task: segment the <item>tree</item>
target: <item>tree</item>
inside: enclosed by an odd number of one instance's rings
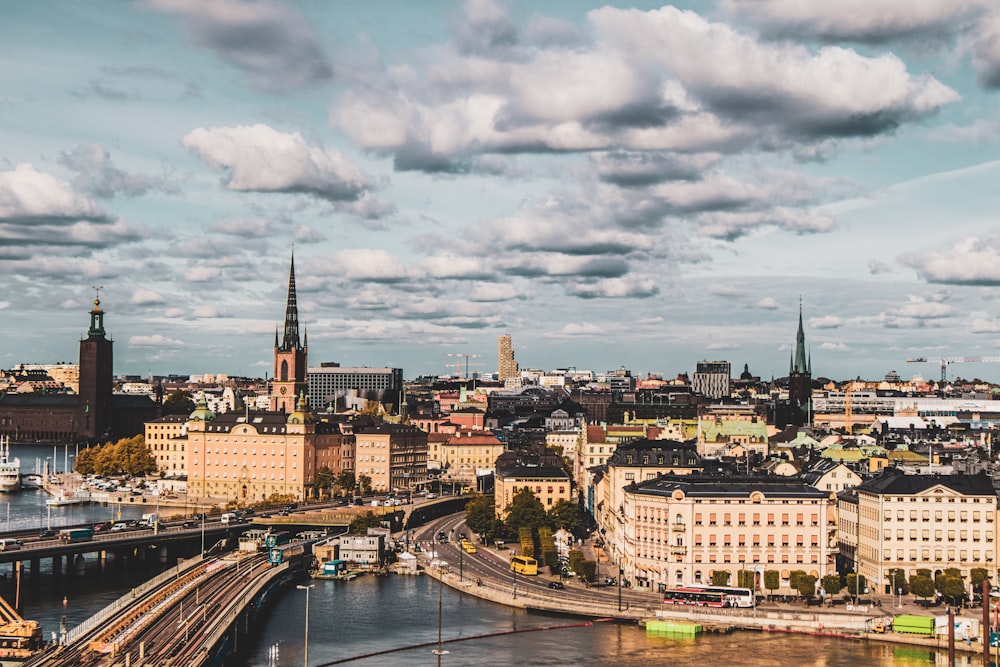
[[[576,535],[582,530],[584,524],[581,507],[578,503],[568,500],[560,500],[548,511],[548,521],[557,529],[564,529]]]
[[[780,587],[780,572],[775,570],[764,570],[764,587],[772,593],[769,594],[773,595],[776,590]]]
[[[711,573],[711,581],[713,586],[728,586],[730,577],[730,572],[723,570],[716,570]]]
[[[479,535],[484,542],[489,541],[496,533],[499,527],[499,523],[496,516],[494,503],[491,497],[480,494],[476,494],[465,506],[466,524],[471,531]]]
[[[832,574],[823,577],[822,582],[822,587],[824,591],[829,597],[837,594],[842,590],[843,586],[840,576],[836,574]]]
[[[513,529],[528,528],[534,533],[540,526],[549,524],[549,519],[539,499],[526,487],[516,492],[507,508],[506,525]]]
[[[737,586],[741,588],[747,588],[752,590],[756,590],[756,576],[754,571],[746,570],[739,570],[737,573]]]
[[[970,568],[970,582],[974,591],[978,593],[982,591],[982,582],[988,578],[988,572],[986,568],[977,568]]]
[[[595,580],[597,563],[592,560],[583,560],[581,563],[581,571],[579,572],[580,576],[584,581],[591,582]]]
[[[357,484],[359,488],[362,495],[365,495],[371,492],[371,485],[372,481],[370,476],[364,474],[360,474],[357,479]]]
[[[803,573],[796,578],[794,587],[800,595],[808,600],[815,595],[815,586],[817,579],[814,575]]]
[[[336,475],[336,484],[347,493],[349,494],[353,493],[354,489],[356,488],[357,484],[354,472],[350,470],[344,470]]]
[[[334,476],[332,471],[328,466],[324,465],[317,470],[315,477],[315,488],[322,494],[323,491],[329,492],[333,485],[334,481]]]
[[[158,471],[156,461],[146,446],[142,434],[131,438],[125,438],[113,443],[108,442],[102,445],[84,450],[76,460],[75,469],[79,474],[91,474],[108,475],[123,474],[133,476],[141,476]]]
[[[160,410],[163,415],[176,414],[189,415],[195,410],[196,406],[193,400],[190,392],[181,390],[172,393],[164,400]]]
[[[935,579],[935,587],[940,593],[952,603],[956,603],[964,596],[965,592],[964,583],[956,568],[948,568]]]
[[[915,574],[909,578],[909,589],[912,594],[920,598],[929,598],[933,596],[935,592],[935,585],[930,576],[918,574]]]
[[[851,595],[855,600],[861,595],[867,592],[867,582],[865,576],[851,573],[846,576],[846,588],[847,594]]]
[[[355,517],[351,522],[349,529],[351,533],[364,533],[369,528],[381,526],[382,518],[370,510],[363,515]]]

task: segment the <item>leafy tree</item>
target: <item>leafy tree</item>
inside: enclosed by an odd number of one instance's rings
[[[476,494],[465,506],[465,523],[473,533],[479,534],[484,542],[489,541],[498,532],[499,524],[496,516],[494,502],[491,497],[480,494]]]
[[[568,558],[570,566],[574,573],[579,574],[582,570],[582,564],[584,560],[582,552],[576,549],[569,550]]]
[[[79,452],[75,462],[74,468],[76,472],[82,475],[87,475],[96,474],[96,460],[97,448],[88,448]]]
[[[328,493],[332,488],[334,481],[334,475],[332,471],[328,466],[324,465],[317,470],[315,477],[315,486],[320,493],[326,492]]]
[[[970,568],[970,582],[974,591],[981,592],[982,588],[982,582],[989,577],[988,572],[986,568]]]
[[[808,600],[815,595],[815,587],[817,579],[815,576],[804,573],[795,579],[795,588],[800,595]]]
[[[582,530],[584,523],[583,518],[582,509],[578,503],[568,500],[560,500],[549,510],[548,515],[549,523],[557,529],[564,529],[575,535],[579,534]]]
[[[903,570],[896,569],[889,572],[890,594],[894,595],[901,590],[905,594],[908,592],[906,578]]]
[[[909,589],[912,594],[920,598],[929,598],[933,596],[935,592],[935,584],[929,575],[915,574],[909,578]]]
[[[737,586],[743,588],[748,588],[752,590],[756,590],[756,579],[755,572],[748,570],[739,570],[737,573]]]
[[[711,573],[711,581],[713,586],[727,586],[730,578],[730,572],[723,570],[718,570]]]
[[[110,475],[123,474],[133,476],[139,476],[149,474],[157,471],[157,465],[154,457],[146,446],[142,434],[131,438],[125,438],[113,443],[109,442],[102,445],[84,450],[77,458],[74,468],[79,474],[89,474]]]
[[[351,533],[364,533],[368,528],[381,526],[382,518],[370,510],[363,515],[355,517],[351,522],[349,529]]]
[[[336,484],[347,493],[350,494],[355,490],[357,484],[354,472],[350,470],[344,470],[336,475]]]
[[[357,484],[362,494],[365,495],[371,492],[371,487],[372,481],[370,476],[364,474],[360,474],[357,479]]]
[[[581,578],[588,582],[594,581],[596,574],[596,562],[592,560],[583,560],[581,563],[581,569],[579,572]]]
[[[946,598],[953,603],[957,601],[964,596],[965,592],[964,583],[956,568],[948,568],[935,579],[935,588]]]
[[[775,570],[765,570],[763,579],[764,587],[772,593],[769,594],[773,595],[776,590],[780,588],[780,572]]]
[[[838,594],[843,588],[843,584],[839,575],[835,574],[831,574],[823,577],[822,582],[822,587],[826,594],[832,596]]]
[[[525,527],[529,528],[534,533],[540,526],[548,525],[549,519],[541,502],[529,489],[523,488],[516,492],[507,508],[506,525],[514,529]]]
[[[174,414],[179,414],[188,415],[194,411],[196,406],[192,396],[191,392],[180,390],[172,393],[164,400],[160,410],[163,415]]]
[[[866,578],[862,575],[851,573],[846,576],[846,592],[855,599],[866,592],[867,586]]]
[[[792,589],[798,590],[798,582],[801,577],[807,576],[806,572],[802,570],[794,570],[790,572],[789,580],[789,584]]]

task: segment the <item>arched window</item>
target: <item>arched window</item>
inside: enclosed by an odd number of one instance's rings
[[[280,377],[282,382],[288,381],[288,364],[286,360],[283,360],[281,366]]]

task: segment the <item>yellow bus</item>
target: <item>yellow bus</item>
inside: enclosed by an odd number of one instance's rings
[[[533,557],[523,556],[515,556],[511,558],[510,570],[519,574],[532,576],[538,574],[537,561]]]
[[[474,544],[464,539],[462,539],[461,543],[461,547],[466,553],[473,554],[477,553],[477,550]]]

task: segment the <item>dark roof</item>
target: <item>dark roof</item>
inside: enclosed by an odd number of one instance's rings
[[[658,454],[680,454],[680,465],[688,467],[700,467],[702,463],[701,458],[697,451],[696,443],[692,442],[687,443],[671,440],[652,440],[644,438],[635,438],[618,445],[615,451],[607,461],[608,466],[617,467],[662,465],[674,465],[668,459],[663,463],[642,463],[641,455]],[[626,463],[628,455],[633,455],[633,463]]]
[[[79,401],[79,395],[55,394],[42,394],[38,393],[24,394],[9,394],[0,394],[0,406],[5,407],[53,407],[76,408]]]
[[[398,434],[402,435],[411,434],[425,434],[427,433],[414,426],[406,424],[382,423],[368,426],[359,427],[355,427],[354,434],[387,434],[394,435]]]
[[[858,492],[865,492],[877,495],[913,495],[921,493],[937,486],[943,486],[963,495],[997,495],[988,474],[982,472],[972,475],[917,475],[905,474],[892,468],[881,476],[867,480],[857,487]]]
[[[676,490],[681,490],[686,496],[748,498],[755,491],[761,492],[767,497],[808,498],[816,499],[828,497],[829,494],[809,485],[803,479],[792,477],[724,477],[693,474],[694,475],[665,475],[649,481],[627,487],[626,491],[647,495],[669,496]]]
[[[158,406],[151,396],[139,394],[131,394],[117,393],[112,395],[112,406],[116,409],[158,409]]]
[[[498,476],[503,477],[537,478],[544,479],[557,479],[561,481],[569,481],[570,478],[567,472],[561,468],[556,466],[540,465],[515,465],[498,471]]]

